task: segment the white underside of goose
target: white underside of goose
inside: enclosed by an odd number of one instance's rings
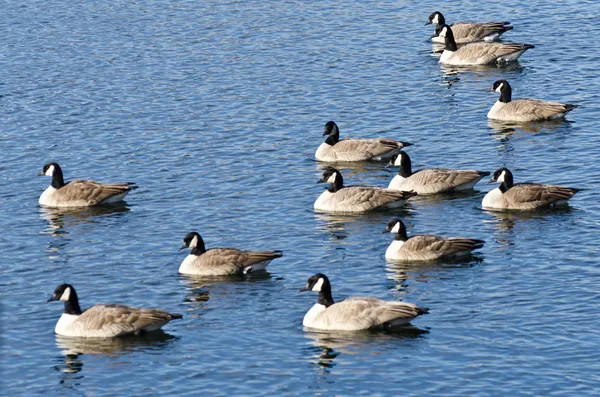
[[[489,192],[485,195],[482,201],[482,208],[489,208],[502,209],[506,208],[502,195],[503,195],[502,191],[498,188],[496,188]]]
[[[388,247],[385,254],[385,258],[391,260],[397,260],[402,259],[399,254],[400,248],[404,245],[404,241],[400,240],[394,240]]]
[[[317,303],[305,314],[303,321],[303,326],[307,327],[316,328],[317,328],[317,324],[316,320],[320,314],[324,312],[326,310],[326,306],[325,306],[321,304]]]

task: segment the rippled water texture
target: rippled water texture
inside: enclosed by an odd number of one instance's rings
[[[2,290],[2,388],[5,395],[154,395],[159,394],[262,395],[596,395],[600,385],[600,344],[598,239],[600,228],[599,187],[600,53],[596,46],[598,3],[577,1],[430,2],[221,2],[184,0],[179,2],[7,1],[0,12],[0,138]],[[473,193],[445,198],[419,198],[408,202],[406,210],[348,217],[315,214],[311,206],[323,187],[316,184],[322,168],[312,160],[327,120],[336,120],[343,136],[393,138],[415,143],[409,150],[414,168],[438,166],[492,170],[505,165],[514,171],[516,181],[529,180],[584,188],[567,209],[524,215],[481,211],[480,200],[491,187],[482,182]],[[313,293],[296,293],[316,271],[330,275],[335,299],[358,294],[413,302],[431,309],[402,333],[320,334],[302,329],[302,316],[317,300]],[[62,281],[76,286],[83,308],[99,302],[162,308],[185,316],[155,335],[109,341],[64,340],[52,333],[62,305],[43,303]],[[441,7],[448,20],[510,20],[515,27],[504,40],[536,44],[515,66],[471,69],[440,68],[427,40],[432,29],[423,25],[430,13]],[[176,274],[184,254],[177,251],[186,232],[198,229],[209,247],[228,246],[250,249],[282,249],[286,256],[271,263],[269,273],[238,280],[194,280]],[[67,178],[93,178],[104,182],[136,181],[140,186],[122,207],[58,212],[38,208],[37,199],[50,180],[33,177],[48,160],[60,162]],[[484,248],[470,261],[400,266],[386,263],[383,256],[392,236],[379,233],[392,216],[402,217],[410,233],[459,235],[487,240]],[[500,77],[511,81],[514,97],[531,97],[581,104],[565,121],[512,127],[487,121],[486,114],[498,96],[485,91]],[[385,186],[394,174],[377,163],[342,169],[348,183]]]

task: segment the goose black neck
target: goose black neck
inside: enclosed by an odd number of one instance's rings
[[[62,170],[58,166],[54,166],[54,173],[53,171],[51,186],[56,189],[58,189],[64,186],[65,184],[64,182]]]
[[[512,88],[509,84],[505,82],[501,90],[501,94],[499,100],[500,102],[507,103],[511,101]]]
[[[504,174],[504,180],[499,187],[500,191],[504,193],[513,187],[513,178],[512,173],[509,172],[511,171],[506,170]]]
[[[337,173],[336,176],[335,180],[328,189],[331,193],[334,193],[343,188],[343,178],[340,173]]]
[[[403,155],[400,166],[398,174],[402,177],[407,178],[411,176],[412,174],[412,166],[410,157],[407,155]]]
[[[318,296],[318,304],[325,305],[323,306],[328,307],[334,304],[334,301],[332,297],[330,285],[326,284],[324,284]]]
[[[457,51],[457,45],[450,27],[447,27],[446,35],[445,40],[445,50],[453,52]]]
[[[405,228],[403,227],[401,227],[399,231],[394,235],[394,240],[401,241],[407,241],[408,239],[407,233]]]
[[[64,303],[64,313],[74,315],[79,315],[83,312],[82,311],[79,305],[77,293],[75,291],[71,286],[71,290],[69,295],[69,299]]]
[[[202,238],[198,236],[197,239],[198,239],[196,247],[193,248],[191,252],[192,255],[194,255],[198,256],[206,252],[205,244]]]
[[[325,143],[332,146],[339,142],[339,129],[336,127],[334,127],[334,133],[330,135],[326,138]]]

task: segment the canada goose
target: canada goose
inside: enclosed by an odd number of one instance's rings
[[[482,207],[490,209],[525,210],[532,210],[545,207],[564,204],[577,193],[581,189],[565,187],[554,185],[546,185],[535,183],[525,183],[513,184],[513,176],[510,170],[506,168],[499,168],[494,173],[490,182],[496,182],[501,183],[499,187],[487,193],[482,201]]]
[[[439,36],[445,38],[445,48],[438,62],[451,65],[480,65],[500,63],[515,61],[528,49],[535,47],[529,44],[486,42],[470,43],[458,49],[452,31],[448,25],[444,25],[441,29]]]
[[[456,22],[450,26],[457,44],[463,44],[480,41],[492,41],[496,40],[505,32],[513,28],[507,20],[503,22],[488,22],[484,23],[464,22]],[[439,35],[442,28],[446,24],[444,16],[438,11],[434,11],[429,17],[425,25],[435,24],[436,28],[431,40],[436,43],[445,43],[445,39]]]
[[[39,204],[46,207],[64,208],[65,207],[85,207],[98,205],[115,203],[123,200],[126,195],[132,190],[138,188],[134,183],[104,184],[88,180],[74,180],[64,183],[63,174],[60,166],[56,163],[49,163],[43,166],[42,172],[38,175],[43,175],[52,177],[51,185],[42,193],[39,199]]]
[[[323,136],[327,136],[326,140],[320,145],[315,154],[316,160],[327,162],[351,162],[373,160],[379,160],[388,158],[404,147],[410,146],[412,143],[404,142],[400,142],[390,139],[383,138],[371,139],[339,139],[339,128],[335,122],[330,121],[325,124]]]
[[[394,208],[403,206],[407,199],[418,194],[413,192],[392,190],[383,188],[364,186],[351,186],[345,187],[343,184],[343,178],[340,172],[333,168],[326,168],[323,173],[322,178],[316,183],[328,183],[332,185],[322,193],[317,199],[314,204],[314,210],[321,211],[339,213],[360,213],[379,208]]]
[[[393,301],[385,301],[369,297],[352,297],[337,302],[333,301],[329,279],[323,274],[319,273],[310,277],[306,285],[300,292],[311,290],[319,293],[317,303],[304,315],[303,324],[306,327],[324,330],[349,331],[356,331],[377,328],[385,328],[408,324],[411,320],[420,315],[428,313],[428,308],[420,308],[413,304]]]
[[[192,249],[191,253],[187,256],[181,264],[178,271],[183,274],[206,276],[216,276],[239,275],[257,271],[264,270],[273,259],[281,257],[284,254],[280,251],[248,251],[232,248],[218,248],[206,249],[202,237],[196,232],[190,232],[184,238],[184,243],[181,249],[190,248]]]
[[[413,191],[420,195],[434,194],[459,190],[464,190],[471,189],[485,176],[490,175],[490,172],[470,170],[456,170],[439,168],[422,169],[412,173],[411,160],[409,156],[406,152],[402,151],[393,158],[391,164],[395,165],[400,167],[398,174],[393,178],[388,187],[390,189],[405,191]]]
[[[385,255],[386,259],[394,261],[431,261],[443,258],[459,256],[469,254],[474,250],[483,247],[485,241],[476,239],[457,237],[449,237],[449,238],[432,235],[416,235],[408,238],[405,225],[401,220],[396,218],[389,221],[384,232],[394,233],[394,240],[387,249]]]
[[[498,100],[488,112],[487,117],[491,119],[506,121],[527,122],[549,120],[561,118],[565,116],[570,111],[578,107],[578,105],[568,104],[563,104],[556,102],[550,102],[534,99],[527,98],[512,100],[512,89],[507,80],[497,80],[489,91],[494,91],[501,94]]]
[[[55,329],[55,333],[63,336],[80,337],[107,338],[152,331],[157,330],[170,321],[176,319],[182,318],[182,314],[172,314],[162,310],[141,308],[112,304],[100,304],[90,307],[83,312],[80,307],[77,294],[72,285],[62,284],[55,289],[53,296],[46,301],[64,301],[64,312],[57,323]]]

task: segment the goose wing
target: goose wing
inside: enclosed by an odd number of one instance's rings
[[[171,314],[165,311],[154,309],[144,309],[121,305],[101,305],[93,306],[83,312],[76,321],[77,326],[83,331],[91,336],[106,337],[116,336],[139,332],[146,329],[156,329],[168,322],[174,319],[181,318],[180,314]]]
[[[338,157],[342,161],[357,161],[366,160],[394,151],[402,149],[404,146],[408,146],[406,143],[384,138],[380,138],[376,139],[342,139],[333,146],[333,149]]]
[[[214,273],[219,271],[223,274],[233,274],[242,273],[245,268],[254,264],[274,259],[282,256],[282,251],[248,251],[231,248],[214,248],[208,250],[197,258],[192,265],[205,269],[205,271]]]
[[[335,303],[327,308],[319,317],[319,321],[325,328],[353,330],[366,329],[380,326],[397,319],[405,319],[409,321],[419,315],[427,312],[427,310],[418,308],[416,305],[410,303],[385,301],[374,298],[366,297],[353,297]]]
[[[469,183],[479,179],[489,174],[489,172],[483,172],[472,170],[457,170],[438,168],[426,169],[420,170],[412,174],[410,178],[414,180],[414,184],[424,186],[431,185],[443,190],[450,190],[455,187]]]
[[[137,188],[135,184],[131,183],[109,184],[104,184],[89,180],[73,180],[64,185],[60,190],[61,199],[65,201],[85,200],[90,205],[100,204],[104,201],[114,196],[116,196]]]
[[[499,35],[513,28],[512,26],[507,26],[511,23],[506,21],[504,22],[493,22],[481,23],[461,22],[453,24],[451,27],[455,39],[457,43],[465,43],[482,40],[486,37],[494,35]]]
[[[478,43],[472,43],[459,48],[454,55],[464,61],[479,64],[493,63],[499,58],[507,56],[532,47],[533,46],[527,44],[505,43],[485,43],[482,42]]]
[[[523,208],[535,208],[546,205],[549,205],[558,201],[565,201],[570,199],[580,189],[564,187],[555,185],[546,185],[534,183],[520,183],[513,186],[507,191],[503,195],[509,205],[517,206]]]
[[[410,192],[400,191],[382,188],[362,186],[349,186],[339,190],[335,193],[337,202],[341,210],[345,206],[352,208],[360,207],[366,210],[386,205],[395,201],[405,200],[417,194]]]
[[[434,253],[442,256],[455,254],[461,252],[470,251],[483,246],[484,241],[475,239],[456,237],[445,238],[433,235],[418,235],[410,238],[402,245],[402,249],[417,253]]]
[[[577,107],[577,105],[565,104],[534,99],[526,98],[521,98],[509,102],[499,111],[507,116],[520,116],[527,119],[536,120],[550,119],[562,116]]]

